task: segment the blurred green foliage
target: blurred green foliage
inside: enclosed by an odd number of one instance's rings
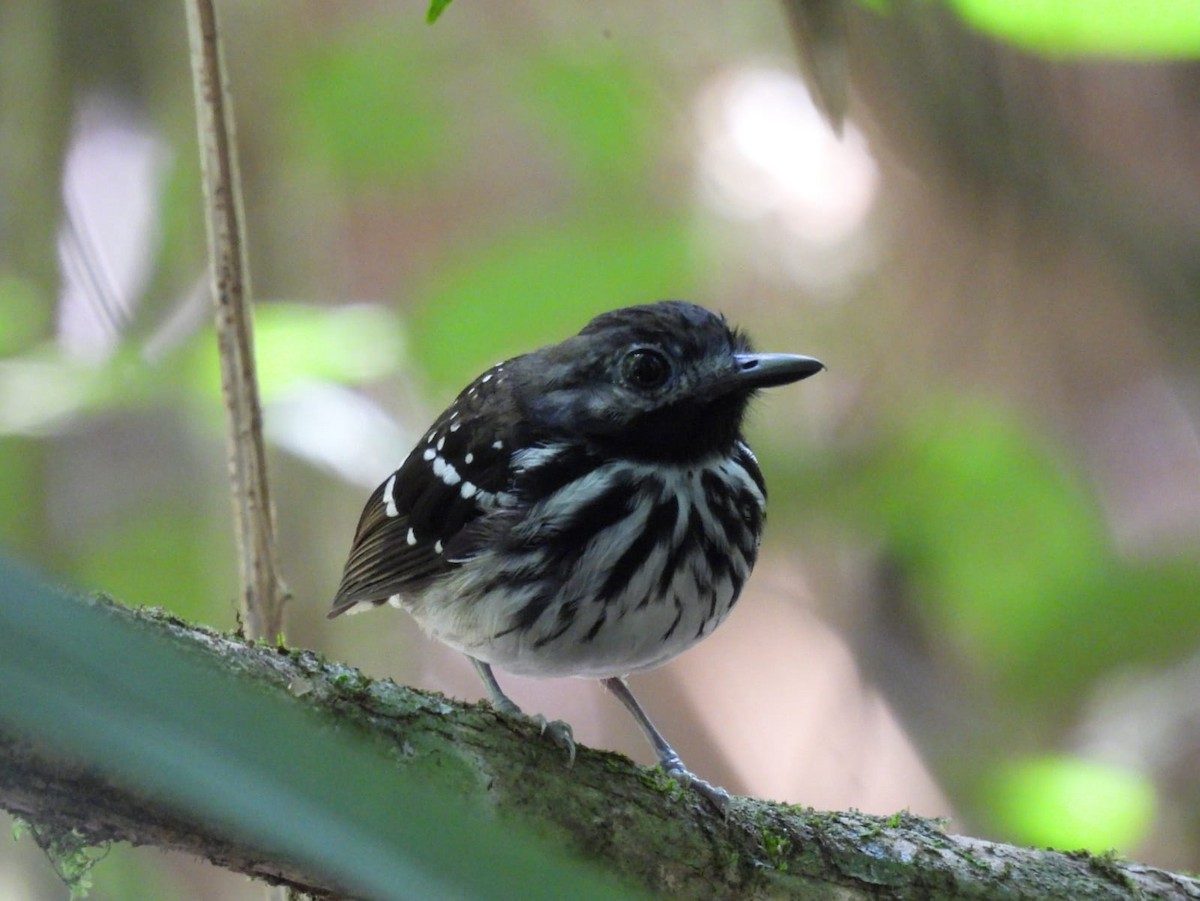
[[[44,334],[52,308],[51,300],[43,296],[33,281],[0,271],[0,309],[5,313],[0,318],[0,357],[12,355],[29,347]]]
[[[399,316],[383,306],[361,304],[327,307],[310,304],[274,302],[257,305],[254,316],[255,355],[261,397],[269,402],[297,386],[311,381],[353,385],[393,376],[406,359],[406,326]],[[215,340],[196,341],[190,368],[192,396],[208,409],[219,412],[220,372]]]
[[[1070,850],[1082,848],[1097,853],[1134,846],[1145,834],[1152,822],[1156,804],[1155,789],[1141,773],[1076,757],[1044,757],[1013,762],[1004,767],[985,788],[997,823],[1020,841],[1042,847]]]
[[[100,588],[132,604],[162,605],[195,622],[230,622],[237,605],[236,587],[228,583],[225,568],[213,565],[213,554],[233,554],[233,543],[222,536],[197,534],[195,525],[181,526],[179,520],[187,516],[181,505],[173,504],[164,509],[149,507],[133,509],[125,518],[120,530],[93,535],[84,543],[72,568],[75,576],[84,584]],[[226,608],[223,616],[214,617],[214,598],[225,598]]]
[[[1193,0],[1154,0],[1150,2],[1129,2],[1125,0],[949,0],[966,22],[974,27],[1027,49],[1057,57],[1101,54],[1116,57],[1150,59],[1175,58],[1185,59],[1200,56],[1200,5]]]
[[[41,536],[34,514],[41,501],[39,481],[41,463],[36,442],[27,438],[0,435],[0,469],[6,476],[0,480],[0,543],[14,551],[29,554],[34,552]]]
[[[627,302],[645,302],[672,295],[689,295],[697,289],[701,269],[694,257],[688,221],[639,217],[628,220],[604,217],[555,222],[552,227],[538,225],[497,239],[493,244],[464,254],[459,261],[447,263],[431,276],[413,313],[413,352],[433,384],[443,393],[459,388],[495,362],[574,333],[594,315]]]
[[[638,63],[637,58],[615,48],[601,46],[590,53],[567,56],[540,55],[531,58],[516,77],[515,92],[542,127],[544,137],[559,148],[559,156],[569,165],[580,186],[589,193],[588,206],[607,201],[621,208],[611,211],[615,216],[630,217],[629,200],[644,196],[649,178],[659,158],[664,132],[651,76]]]
[[[305,45],[290,70],[291,82],[284,85],[283,121],[299,158],[341,175],[348,190],[377,192],[384,186],[417,186],[458,164],[453,107],[428,85],[438,58],[432,55],[427,35],[403,29],[366,27],[349,29],[329,34],[327,40]]]
[[[1069,462],[1071,455],[1032,429],[1028,421],[993,401],[947,394],[897,420],[876,446],[868,463],[847,478],[858,528],[877,532],[901,566],[932,637],[948,645],[977,678],[1004,696],[1044,711],[1067,705],[1107,670],[1186,654],[1200,635],[1200,562],[1190,558],[1153,564],[1124,561],[1114,551],[1093,496]]]

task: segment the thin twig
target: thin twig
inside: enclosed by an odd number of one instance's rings
[[[250,284],[245,252],[241,196],[235,154],[232,107],[227,91],[213,0],[184,0],[186,4],[204,188],[211,280],[216,312],[216,326],[229,437],[229,462],[241,580],[241,613],[246,634],[252,638],[274,638],[282,632],[286,590],[279,576],[274,535],[274,513],[270,499],[262,429],[262,417],[254,361]]]

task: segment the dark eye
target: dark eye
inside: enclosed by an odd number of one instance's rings
[[[637,348],[628,352],[622,362],[622,374],[629,385],[640,390],[650,390],[658,388],[665,384],[671,373],[671,368],[666,356],[659,351],[651,348]]]

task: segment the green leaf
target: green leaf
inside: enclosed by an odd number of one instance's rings
[[[0,722],[5,730],[74,759],[132,789],[217,825],[234,837],[330,875],[358,895],[382,899],[522,897],[535,899],[627,897],[583,867],[547,850],[510,823],[499,824],[437,786],[407,780],[379,747],[330,729],[327,723],[282,697],[266,695],[164,637],[115,618],[98,605],[88,605],[47,589],[23,569],[0,557]]]
[[[1103,55],[1135,59],[1185,59],[1200,56],[1200,4],[1193,0],[1154,0],[1150,2],[1130,2],[1126,0],[952,0],[952,5],[963,19],[974,28],[1027,49],[1053,56]]]
[[[431,0],[430,6],[427,12],[426,21],[431,25],[435,23],[446,9],[451,4],[452,0]]]

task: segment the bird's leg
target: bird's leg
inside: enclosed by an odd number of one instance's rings
[[[721,813],[727,813],[730,797],[725,790],[697,777],[686,768],[679,756],[653,724],[623,679],[619,677],[611,677],[600,681],[622,703],[635,719],[658,756],[660,765],[667,775],[685,785],[691,786]]]
[[[572,729],[569,724],[561,720],[549,721],[541,714],[533,716],[524,713],[501,689],[494,675],[490,665],[473,657],[469,657],[488,691],[490,703],[497,712],[510,718],[532,720],[539,728],[540,733],[547,736],[558,746],[567,751],[569,758],[568,766],[573,765],[576,752]]]

